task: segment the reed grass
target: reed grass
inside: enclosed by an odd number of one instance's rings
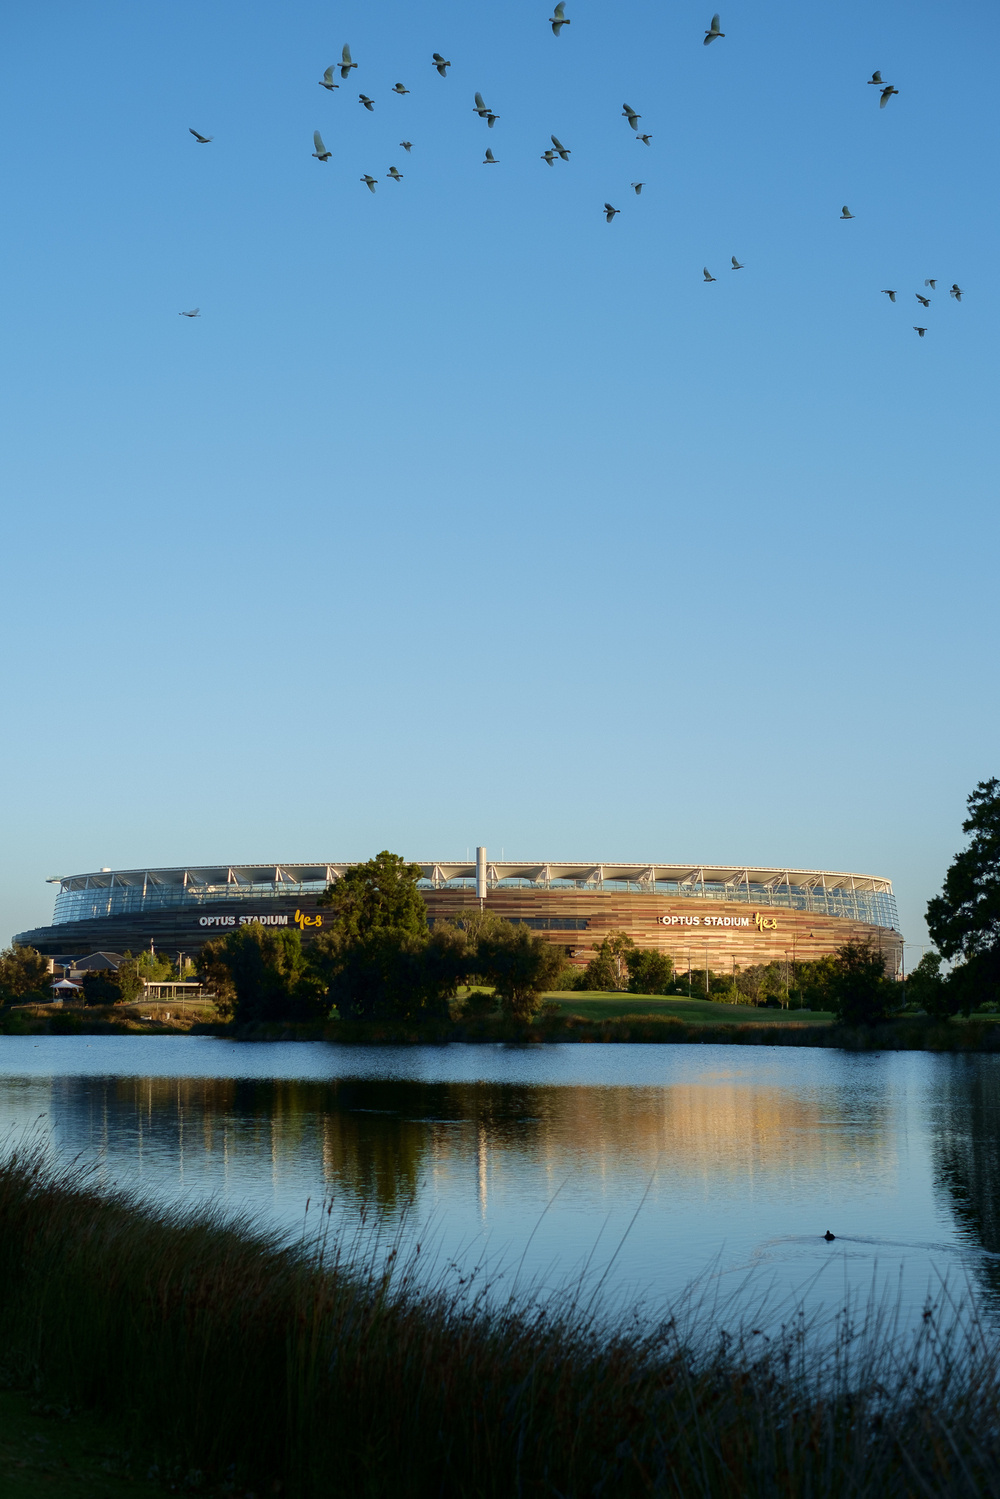
[[[993,1335],[974,1319],[928,1307],[918,1334],[901,1338],[884,1312],[839,1319],[832,1335],[795,1316],[771,1341],[750,1325],[725,1332],[687,1319],[607,1325],[577,1298],[544,1304],[512,1295],[506,1301],[460,1276],[429,1291],[396,1246],[280,1241],[244,1223],[145,1204],[95,1189],[78,1171],[48,1170],[39,1155],[21,1151],[0,1165],[0,1330],[8,1361],[53,1397],[85,1405],[127,1424],[130,1440],[164,1471],[186,1473],[235,1493],[282,1493],[296,1499],[399,1496],[555,1496],[788,1496],[977,1496],[1000,1495],[1000,1384]]]

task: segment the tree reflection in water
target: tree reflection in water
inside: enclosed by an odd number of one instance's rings
[[[961,1232],[976,1246],[999,1258],[979,1261],[979,1271],[994,1297],[1000,1298],[1000,1058],[989,1056],[953,1057],[940,1059],[947,1069],[941,1082],[936,1104],[934,1153],[937,1182],[946,1193]]]

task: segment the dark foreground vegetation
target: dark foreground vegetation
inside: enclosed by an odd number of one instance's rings
[[[134,1464],[167,1477],[171,1487],[306,1499],[424,1496],[685,1496],[980,1496],[1000,1493],[1000,1391],[993,1335],[928,1308],[918,1335],[898,1342],[875,1311],[857,1326],[847,1314],[824,1330],[795,1317],[773,1341],[751,1328],[699,1326],[696,1318],[604,1327],[579,1301],[543,1306],[489,1294],[474,1282],[421,1293],[409,1267],[390,1257],[388,1271],[371,1261],[281,1244],[248,1227],[181,1216],[89,1190],[79,1177],[51,1175],[27,1155],[0,1166],[0,1330],[8,1366],[46,1402],[93,1409],[126,1430]]]

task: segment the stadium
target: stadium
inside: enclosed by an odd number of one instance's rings
[[[883,953],[890,976],[900,972],[903,946],[891,881],[882,877],[814,870],[651,864],[491,861],[480,847],[474,861],[419,862],[422,889],[431,923],[482,907],[530,928],[563,950],[569,963],[583,967],[609,931],[624,930],[638,945],[669,953],[677,967],[725,971],[771,961],[804,961],[830,954],[848,940],[871,940]],[[350,862],[263,864],[99,871],[51,879],[57,888],[52,924],[17,934],[13,940],[58,960],[153,948],[170,957],[195,957],[205,942],[247,922],[298,929],[308,942],[331,918],[318,903],[326,888],[351,867]]]

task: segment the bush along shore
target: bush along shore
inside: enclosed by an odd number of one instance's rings
[[[189,1018],[143,1021],[110,1008],[54,1009],[48,1005],[0,1012],[0,1035],[183,1035],[210,1036],[247,1042],[326,1042],[345,1045],[388,1045],[613,1043],[818,1047],[856,1051],[903,1050],[974,1053],[1000,1052],[1000,1024],[994,1019],[942,1020],[920,1015],[906,1016],[874,1025],[851,1026],[757,1019],[740,1022],[695,1023],[673,1016],[641,1014],[598,1018],[541,1012],[533,1020],[496,1015],[427,1020],[401,1020],[221,1021]]]
[[[427,1291],[397,1249],[378,1261],[330,1243],[320,1251],[278,1241],[246,1224],[194,1217],[91,1190],[79,1175],[49,1173],[37,1157],[15,1155],[0,1166],[0,1328],[7,1365],[43,1399],[81,1406],[117,1423],[146,1471],[192,1476],[205,1491],[312,1499],[398,1499],[402,1495],[457,1499],[616,1495],[734,1496],[984,1496],[1000,1491],[1000,1384],[992,1336],[928,1307],[917,1334],[894,1339],[889,1312],[810,1328],[800,1316],[772,1339],[751,1328],[699,1326],[697,1316],[606,1325],[570,1298],[541,1305],[453,1279]]]

